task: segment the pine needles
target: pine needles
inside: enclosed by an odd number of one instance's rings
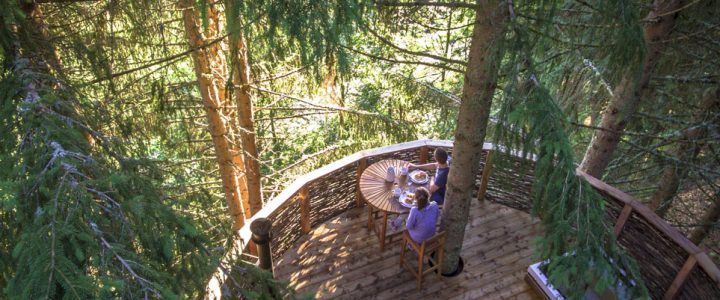
[[[533,213],[541,218],[544,234],[537,242],[540,259],[550,261],[547,270],[550,280],[554,286],[567,288],[570,298],[581,298],[587,287],[594,287],[598,292],[608,288],[627,287],[633,297],[649,297],[636,265],[617,245],[605,215],[603,200],[587,183],[575,175],[575,163],[573,151],[565,126],[568,122],[563,111],[539,79],[531,53],[539,42],[532,39],[526,26],[513,17],[509,46],[514,51],[507,51],[508,55],[505,65],[505,72],[510,75],[502,93],[503,100],[498,116],[500,123],[495,132],[495,143],[506,147],[504,151],[509,155],[511,149],[520,150],[525,159],[534,155],[536,159],[533,189]],[[541,5],[518,8],[531,11],[540,7],[537,11],[553,13],[554,4]]]

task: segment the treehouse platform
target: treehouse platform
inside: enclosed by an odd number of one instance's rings
[[[381,250],[378,236],[367,228],[370,223],[368,207],[359,188],[361,175],[368,166],[380,161],[390,159],[421,163],[431,161],[433,152],[438,146],[452,154],[452,141],[419,140],[355,153],[300,177],[269,202],[239,230],[233,246],[226,253],[224,259],[226,266],[247,256],[252,235],[250,223],[263,217],[272,223],[270,238],[272,266],[275,279],[288,280],[301,294],[313,292],[321,299],[461,298],[468,299],[500,299],[509,298],[534,299],[539,296],[525,280],[528,266],[534,262],[531,241],[541,233],[538,227],[539,220],[530,216],[533,161],[514,154],[500,165],[492,166],[494,145],[486,143],[483,147],[472,204],[461,256],[465,263],[464,271],[455,277],[442,277],[426,273],[423,288],[418,290],[413,275],[399,264],[401,237],[391,232],[385,249]],[[589,175],[578,172],[604,199],[608,223],[613,225],[618,245],[637,262],[643,281],[653,299],[720,299],[720,270],[705,252],[631,196]],[[227,278],[243,275],[234,274],[228,267],[220,267],[207,286],[207,299],[233,298],[233,281]]]
[[[400,233],[390,233],[392,238],[384,251],[380,250],[378,238],[367,229],[367,210],[363,208],[354,208],[321,224],[304,236],[275,263],[275,278],[288,281],[295,286],[300,295],[313,291],[318,299],[416,299],[437,297],[435,299],[540,299],[524,279],[529,264],[534,263],[530,246],[536,230],[537,219],[523,212],[486,201],[474,201],[471,206],[470,221],[466,228],[464,244],[461,254],[465,262],[463,272],[455,277],[443,277],[432,274],[426,274],[422,290],[417,288],[413,275],[399,265],[399,253],[402,242]]]

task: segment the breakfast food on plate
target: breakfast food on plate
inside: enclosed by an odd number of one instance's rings
[[[427,173],[423,172],[415,172],[417,173],[413,174],[413,178],[417,181],[424,181],[427,177]]]
[[[415,194],[413,193],[407,193],[406,196],[403,201],[407,204],[411,205],[414,204],[415,200]]]

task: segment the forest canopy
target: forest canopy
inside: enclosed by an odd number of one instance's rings
[[[536,159],[533,210],[547,234],[536,242],[537,258],[552,258],[551,279],[576,288],[620,267],[633,279],[642,282],[634,261],[616,244],[599,195],[575,174],[576,167],[636,197],[720,261],[718,221],[720,214],[720,43],[720,1],[577,1],[367,1],[361,0],[217,1],[150,1],[2,0],[0,7],[0,255],[0,298],[200,298],[213,275],[241,226],[299,176],[359,150],[421,139],[455,140],[468,118],[482,120],[470,137],[519,151]],[[269,294],[295,297],[293,290],[263,272],[237,261],[229,265],[240,265],[243,297],[251,298]],[[483,99],[485,115],[468,113],[467,103]],[[616,273],[601,283],[609,286],[622,279]],[[639,284],[634,295],[647,296],[647,289]],[[515,167],[499,157],[497,168]]]

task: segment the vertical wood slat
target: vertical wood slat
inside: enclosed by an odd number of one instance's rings
[[[666,300],[674,299],[678,292],[682,287],[689,276],[697,265],[697,260],[694,254],[690,254],[688,258],[683,266],[676,276],[664,295],[663,299]]]
[[[361,158],[358,162],[356,178],[356,205],[359,207],[364,203],[362,194],[360,190],[360,179],[363,172],[367,167],[367,158]]]
[[[427,163],[428,159],[428,147],[426,146],[421,146],[419,152],[420,150],[419,157],[419,162],[420,164],[424,164]]]
[[[629,218],[633,209],[631,205],[627,204],[625,204],[622,211],[620,215],[619,215],[614,228],[614,233],[615,237],[619,237],[619,236],[623,229],[625,224]]]
[[[301,221],[302,233],[306,233],[310,232],[311,227],[310,216],[310,207],[309,198],[307,194],[307,189],[304,185],[299,192],[299,196],[301,215]]]
[[[489,149],[485,162],[482,173],[481,182],[478,192],[478,201],[484,200],[487,189],[493,166],[492,163],[492,159],[493,151]]]

